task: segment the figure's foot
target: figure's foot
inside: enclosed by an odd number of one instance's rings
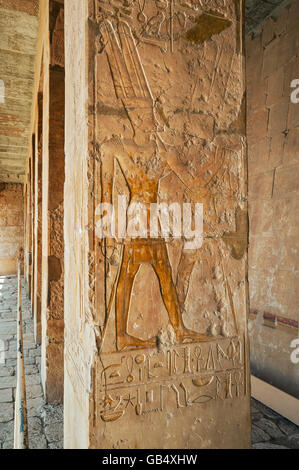
[[[217,338],[192,331],[185,328],[181,328],[177,333],[177,337],[178,341],[182,343],[193,342],[204,342],[216,340]]]
[[[152,348],[154,347],[156,343],[156,339],[155,338],[144,341],[134,337],[127,334],[123,335],[118,335],[117,340],[117,350],[119,351],[123,351],[127,349],[141,349]]]

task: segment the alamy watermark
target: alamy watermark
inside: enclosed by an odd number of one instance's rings
[[[295,88],[295,89],[291,94],[291,102],[294,104],[298,104],[299,102],[299,79],[293,79],[291,83],[291,88]]]
[[[0,104],[4,104],[5,102],[5,85],[3,80],[1,78],[0,81]]]
[[[181,204],[176,202],[169,204],[163,202],[159,203],[131,202],[128,206],[126,197],[120,194],[118,197],[117,209],[113,204],[106,202],[101,203],[97,206],[95,214],[98,218],[95,230],[96,236],[101,239],[113,239],[140,238],[144,239],[148,238],[153,239],[161,238],[165,239],[170,238],[177,238],[184,239],[184,249],[197,249],[201,247],[203,242],[203,203],[183,203]]]
[[[292,363],[295,364],[299,364],[299,338],[297,339],[292,340],[290,347],[294,349],[291,354],[290,357]]]
[[[5,364],[5,345],[4,341],[0,339],[0,364]]]

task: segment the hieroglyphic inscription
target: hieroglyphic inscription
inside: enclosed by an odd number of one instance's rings
[[[216,400],[223,400],[242,397],[246,394],[246,385],[244,365],[244,340],[240,337],[208,343],[197,343],[150,351],[144,350],[126,353],[103,354],[97,380],[98,395],[97,400],[97,418],[107,422],[113,422],[118,420],[128,413],[133,413],[139,416],[150,413],[194,406]]]
[[[209,27],[208,36],[215,34],[229,26],[230,22],[221,13],[213,11],[204,11],[203,6],[201,1],[177,0],[156,0],[152,3],[145,0],[98,0],[97,20],[100,22],[107,19],[116,21],[123,20],[134,26],[133,33],[137,41],[137,45],[141,42],[156,46],[163,52],[169,50],[174,53],[174,42],[187,33],[193,37],[195,30],[197,34],[199,18],[204,17],[204,22],[208,16],[212,20]],[[201,35],[201,40],[205,40],[206,33],[204,30]]]

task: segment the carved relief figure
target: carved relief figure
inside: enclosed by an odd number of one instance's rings
[[[133,134],[131,139],[112,139],[101,144],[102,184],[102,202],[112,203],[113,180],[115,161],[119,165],[129,189],[130,197],[129,203],[140,202],[150,207],[150,203],[157,203],[160,179],[172,170],[184,184],[190,188],[194,198],[205,193],[206,188],[199,179],[192,176],[181,160],[177,148],[164,142],[158,130],[158,122],[155,116],[154,99],[151,92],[130,27],[125,21],[118,21],[117,32],[110,21],[106,20],[100,26],[103,49],[107,56],[116,95],[121,101],[131,124]],[[207,341],[211,338],[186,329],[183,322],[176,290],[174,284],[165,239],[161,238],[150,238],[150,233],[147,238],[128,239],[124,241],[119,271],[115,286],[116,304],[116,342],[118,350],[156,346],[156,337],[144,342],[127,334],[127,326],[131,295],[135,277],[141,265],[146,263],[151,265],[158,279],[162,298],[168,314],[170,322],[178,342],[193,341]],[[115,239],[104,239],[105,247],[115,245]],[[214,171],[219,170],[215,164]],[[147,218],[151,217],[148,210]]]

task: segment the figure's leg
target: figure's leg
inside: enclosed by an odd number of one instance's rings
[[[179,264],[177,274],[176,287],[178,299],[181,311],[185,310],[185,303],[188,291],[190,279],[193,269],[198,257],[198,250],[183,250],[182,253]]]
[[[178,298],[174,284],[172,280],[172,274],[167,251],[166,244],[161,244],[157,250],[157,259],[153,265],[153,267],[158,277],[164,303],[168,313],[171,324],[179,341],[190,340],[204,341],[211,340],[211,338],[205,335],[191,331],[185,328],[179,306]]]
[[[162,294],[163,301],[167,310],[171,324],[173,327],[176,334],[183,326],[178,300],[174,284],[173,284],[171,268],[168,257],[167,251],[165,245],[165,250],[159,247],[157,250],[157,260],[154,261],[153,266],[158,278]]]
[[[130,252],[130,247],[125,245],[121,267],[116,294],[116,337],[117,349],[121,350],[127,347],[134,348],[143,348],[151,346],[152,347],[153,343],[145,342],[131,336],[127,334],[127,327],[130,303],[131,296],[134,280],[139,268],[140,264],[133,264],[132,260],[132,256]]]

